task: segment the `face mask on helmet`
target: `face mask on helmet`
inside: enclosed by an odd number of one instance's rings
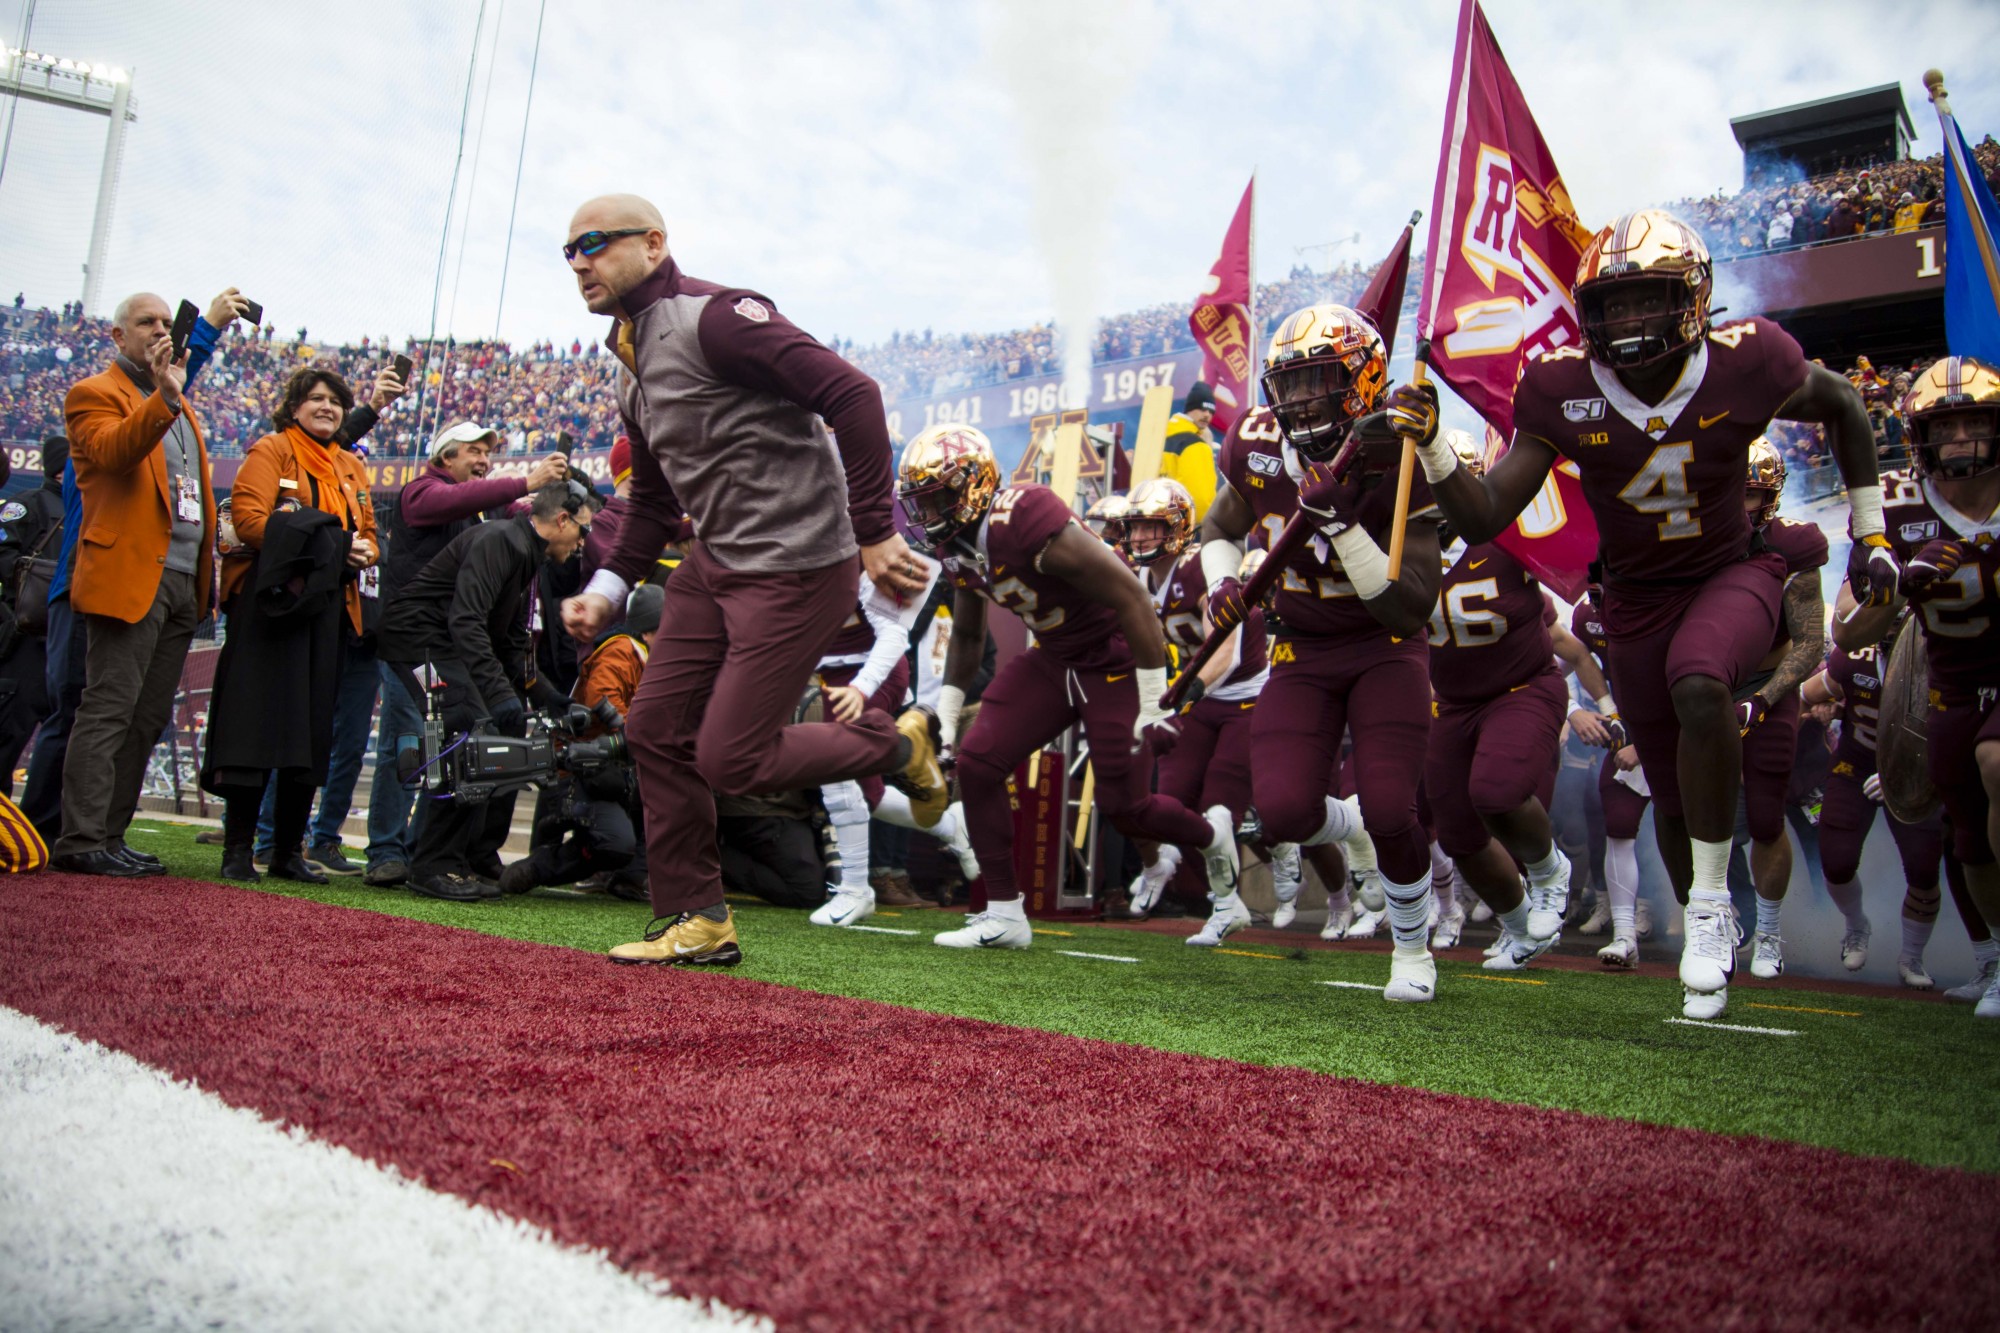
[[[1916,468],[1922,474],[1933,479],[1956,480],[1982,475],[2000,467],[2000,407],[1981,407],[1930,412],[1913,420],[1910,427]]]
[[[1613,368],[1637,368],[1686,352],[1705,335],[1707,320],[1697,289],[1681,277],[1636,276],[1594,279],[1578,287],[1575,299],[1583,335],[1592,360]]]
[[[1334,356],[1318,356],[1286,362],[1266,369],[1262,376],[1263,389],[1272,413],[1296,451],[1318,461],[1331,456],[1344,443],[1356,415],[1352,401],[1357,397],[1354,371]],[[1349,359],[1365,360],[1364,354],[1354,353]]]
[[[936,551],[984,519],[999,486],[998,468],[985,436],[974,428],[947,425],[927,429],[910,443],[899,466],[898,500],[920,544]]]
[[[1119,530],[1114,542],[1133,563],[1139,565],[1151,565],[1169,554],[1168,545],[1171,534],[1171,525],[1164,520],[1131,516],[1118,525]]]
[[[955,513],[959,497],[957,490],[946,481],[933,481],[899,489],[899,498],[910,524],[921,537],[924,544],[933,549],[948,543],[963,528]]]

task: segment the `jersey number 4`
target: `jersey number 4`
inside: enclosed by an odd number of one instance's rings
[[[1693,443],[1688,442],[1658,445],[1642,467],[1618,493],[1619,497],[1641,513],[1660,516],[1658,538],[1664,542],[1700,536],[1702,530],[1700,521],[1692,513],[1697,500],[1687,487],[1686,470],[1692,458]]]

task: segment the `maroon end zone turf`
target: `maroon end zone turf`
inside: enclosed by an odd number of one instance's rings
[[[2000,1290],[1988,1220],[2000,1213],[2000,1179],[1777,1143],[1670,1130],[1075,1039],[791,990],[742,978],[615,967],[592,955],[184,880],[104,882],[44,874],[0,891],[0,999],[452,1193],[526,1219],[699,1295],[810,1327],[956,1326],[1773,1327],[1987,1325]]]

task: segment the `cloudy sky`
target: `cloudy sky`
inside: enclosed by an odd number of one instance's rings
[[[1258,275],[1380,254],[1411,209],[1430,207],[1457,0],[1354,3],[1172,0],[1014,0],[1007,4],[570,0],[548,7],[524,146],[521,132],[541,0],[262,0],[38,0],[29,48],[132,69],[136,102],[109,258],[105,304],[138,287],[201,300],[231,282],[263,301],[278,327],[343,338],[449,327],[463,336],[594,336],[557,250],[574,204],[603,189],[635,189],[660,203],[682,264],[704,277],[763,288],[810,331],[873,341],[894,329],[993,330],[1065,312],[1113,312],[1195,293],[1246,177],[1259,174]],[[1737,185],[1741,167],[1730,116],[1899,80],[1924,154],[1940,144],[1920,75],[1942,64],[1968,132],[2000,131],[2000,61],[1999,4],[1677,3],[1671,6],[1492,0],[1485,8],[1588,223],[1636,206]],[[51,306],[79,295],[106,122],[21,103],[0,188],[0,286]],[[15,44],[24,0],[0,0],[0,36]],[[511,249],[505,244],[519,158],[519,206]],[[463,155],[458,135],[478,29]],[[444,228],[455,159],[460,179],[449,235]]]

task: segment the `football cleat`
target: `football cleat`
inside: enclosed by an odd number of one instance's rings
[[[1727,1002],[1727,986],[1708,992],[1698,992],[1684,987],[1683,1014],[1685,1018],[1702,1021],[1711,1021],[1720,1018],[1725,1011]]]
[[[1945,998],[1956,1002],[1977,1003],[1994,983],[1996,974],[2000,974],[2000,960],[1990,960],[1984,964],[1979,972],[1970,981],[1944,991]]]
[[[907,710],[897,718],[896,729],[909,745],[909,755],[902,768],[884,775],[884,780],[909,798],[912,816],[920,829],[930,830],[939,823],[950,804],[949,783],[938,760],[940,744],[939,723],[935,712],[926,706],[918,705]]]
[[[1544,939],[1522,938],[1503,930],[1499,943],[1500,947],[1481,964],[1485,971],[1502,972],[1521,970],[1560,941],[1559,933]]]
[[[1319,936],[1324,940],[1335,941],[1346,939],[1354,919],[1354,910],[1350,901],[1336,905],[1330,902],[1326,921]],[[1976,999],[1976,995],[1970,998]]]
[[[1728,904],[1714,904],[1695,899],[1685,907],[1685,931],[1679,974],[1685,989],[1699,994],[1721,991],[1728,983],[1734,970],[1740,933]]]
[[[1503,924],[1498,935],[1482,951],[1482,957],[1489,959],[1497,956],[1506,945],[1509,933]]]
[[[1374,937],[1386,918],[1386,910],[1372,910],[1362,906],[1356,913],[1346,932],[1346,939],[1365,939]]]
[[[1591,913],[1575,928],[1579,935],[1594,936],[1605,934],[1611,930],[1611,919],[1608,893],[1599,893],[1595,898]]]
[[[1865,920],[1859,929],[1849,929],[1843,936],[1840,947],[1841,963],[1847,971],[1859,971],[1866,965],[1872,931],[1872,925]]]
[[[1976,1017],[1989,1019],[2000,1018],[2000,975],[1996,975],[1984,994],[1979,998],[1974,1011]]]
[[[1160,846],[1155,862],[1142,870],[1129,889],[1129,915],[1134,918],[1144,918],[1156,907],[1165,888],[1178,871],[1181,855],[1178,847],[1168,844]]]
[[[1028,949],[1032,939],[1032,928],[1026,919],[1003,917],[988,913],[975,913],[967,916],[964,927],[934,934],[934,944],[957,949]]]
[[[1383,992],[1384,1000],[1400,1003],[1419,1003],[1433,1000],[1436,991],[1437,973],[1434,959],[1427,950],[1405,951],[1399,947],[1392,952],[1390,979]]]
[[[1929,991],[1935,988],[1935,980],[1924,970],[1920,959],[1913,964],[1908,959],[1899,959],[1898,967],[1899,981],[1904,988],[1920,991]]]
[[[1454,896],[1440,912],[1431,937],[1431,948],[1436,951],[1457,947],[1461,941],[1466,918],[1465,912]]]
[[[1566,855],[1557,850],[1559,869],[1546,883],[1538,884],[1530,879],[1527,888],[1529,907],[1528,934],[1536,940],[1548,939],[1559,933],[1567,912],[1572,868]]]
[[[875,891],[866,887],[852,889],[842,886],[833,886],[833,891],[827,901],[811,913],[808,919],[812,925],[837,927],[855,925],[873,915],[876,908]]]
[[[1214,805],[1204,813],[1211,832],[1211,842],[1203,852],[1210,897],[1216,901],[1235,897],[1239,886],[1240,863],[1233,821],[1226,806]]]
[[[642,940],[616,946],[609,951],[609,958],[617,963],[680,966],[734,966],[742,960],[734,925],[733,912],[728,912],[723,920],[715,921],[697,912],[682,912],[658,929],[648,929]]]
[[[954,855],[966,884],[971,884],[980,878],[981,870],[977,857],[970,843],[967,823],[962,802],[955,802],[947,809],[946,816],[951,828],[951,835],[944,840],[946,848]]]
[[[1288,928],[1296,918],[1298,898],[1303,886],[1303,869],[1301,851],[1296,843],[1282,843],[1272,847],[1271,866],[1276,906],[1272,919],[1272,927],[1280,929]]]
[[[1638,947],[1636,939],[1628,935],[1617,935],[1597,952],[1597,956],[1601,964],[1607,967],[1630,969],[1635,967],[1638,960]]]
[[[1184,941],[1187,945],[1199,947],[1216,947],[1232,933],[1251,923],[1252,917],[1239,895],[1233,893],[1225,897],[1212,899],[1213,907],[1210,916],[1198,932]]]
[[[1650,904],[1641,898],[1635,905],[1635,932],[1637,940],[1644,942],[1652,938],[1654,929]]]
[[[1752,975],[1760,979],[1774,979],[1783,973],[1782,937],[1774,933],[1758,932],[1753,935],[1751,970]]]

